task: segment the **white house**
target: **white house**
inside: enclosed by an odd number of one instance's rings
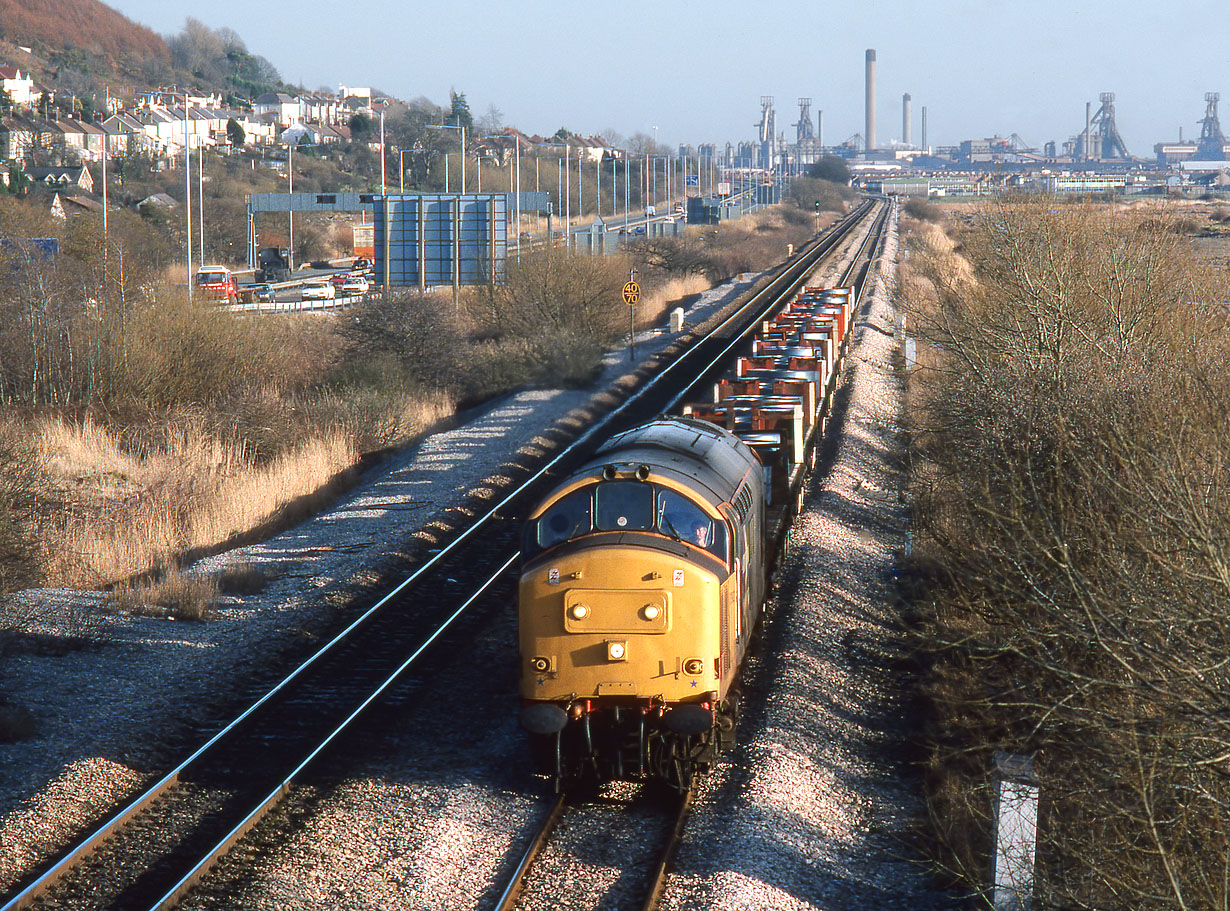
[[[15,106],[30,107],[37,101],[33,79],[28,73],[24,74],[16,67],[8,64],[2,64],[0,68],[0,85],[9,95]]]
[[[253,104],[253,110],[258,116],[264,114],[272,114],[276,116],[276,122],[284,127],[288,127],[298,121],[304,120],[306,116],[304,106],[300,100],[284,93],[266,93],[259,96]]]

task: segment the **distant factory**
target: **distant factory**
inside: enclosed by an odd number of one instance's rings
[[[864,60],[864,120],[862,132],[826,145],[824,138],[823,109],[812,115],[813,97],[798,97],[799,111],[792,142],[777,127],[773,96],[761,96],[756,141],[726,144],[724,155],[715,150],[718,160],[727,167],[788,176],[802,173],[828,154],[845,158],[855,174],[891,174],[895,172],[1002,169],[1018,172],[1038,171],[1042,186],[1053,192],[1112,190],[1127,184],[1116,178],[1083,177],[1079,180],[1056,174],[1056,170],[1114,175],[1152,165],[1165,170],[1182,166],[1181,183],[1198,174],[1224,172],[1230,181],[1230,147],[1218,119],[1218,92],[1205,94],[1206,107],[1198,138],[1185,139],[1156,143],[1152,160],[1132,157],[1117,127],[1114,92],[1100,93],[1096,109],[1092,101],[1085,104],[1083,124],[1063,142],[1049,141],[1036,148],[1017,134],[961,140],[957,145],[930,147],[927,135],[927,106],[921,106],[919,141],[914,143],[913,98],[908,91],[901,96],[901,138],[881,143],[877,133],[877,51],[868,47]],[[935,185],[930,191],[946,192],[945,186]],[[962,177],[953,186],[966,186]]]

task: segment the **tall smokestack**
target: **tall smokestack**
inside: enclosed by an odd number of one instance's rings
[[[921,112],[921,141],[920,148],[929,153],[929,147],[927,144],[927,107],[922,105]]]
[[[866,57],[865,128],[864,134],[866,151],[871,152],[877,147],[876,130],[876,105],[875,101],[876,85],[876,50],[867,48]]]
[[[817,147],[822,151],[824,147],[823,140],[823,110],[819,110],[817,117]]]
[[[908,92],[903,94],[902,103],[902,116],[903,120],[902,135],[903,144],[907,147],[911,145],[911,121],[912,117],[911,104],[911,96]]]

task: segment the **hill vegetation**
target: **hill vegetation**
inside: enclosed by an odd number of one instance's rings
[[[170,51],[164,39],[146,27],[137,24],[98,0],[0,0],[0,38],[15,45],[29,46],[54,65],[71,65],[140,71],[152,64],[170,64]]]
[[[171,83],[188,84],[201,91],[218,91],[229,102],[249,102],[263,92],[289,90],[275,67],[265,58],[249,51],[240,35],[228,28],[212,29],[192,17],[186,19],[183,31],[165,38],[96,0],[0,0],[0,62],[11,62],[68,97],[57,99],[60,110],[90,119],[106,89],[114,96],[125,97],[136,91]],[[18,49],[22,46],[31,48],[29,56]]]

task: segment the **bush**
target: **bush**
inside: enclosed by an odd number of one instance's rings
[[[388,299],[380,297],[353,311],[353,318],[345,323],[340,334],[346,346],[346,353],[339,370],[355,382],[365,373],[379,373],[381,383],[395,383],[400,389],[415,386],[431,389],[451,389],[464,362],[464,339],[457,327],[453,304],[447,295],[409,291],[391,295]]]
[[[623,305],[621,291],[628,274],[628,264],[620,259],[559,250],[550,250],[520,257],[508,263],[506,283],[491,287],[486,296],[486,323],[504,334],[525,338],[538,338],[566,327],[576,336],[587,336],[604,343],[617,336],[622,328]]]
[[[856,194],[845,184],[809,177],[800,177],[792,181],[790,195],[800,209],[814,216],[816,211],[829,212],[841,212],[845,210],[846,202],[855,198]]]
[[[921,221],[927,221],[938,223],[943,219],[943,209],[921,197],[910,197],[902,207],[905,213]]]
[[[1044,907],[1151,908],[1218,907],[1230,900],[1220,858],[1230,857],[1230,781],[1217,769],[1230,749],[1230,721],[1221,709],[1230,681],[1230,631],[1224,621],[1230,598],[1230,374],[1230,328],[1224,311],[1185,302],[1218,300],[1216,286],[1170,227],[1083,206],[1001,203],[981,208],[964,236],[965,264],[920,244],[910,262],[929,284],[915,287],[913,327],[938,366],[911,381],[922,406],[914,462],[916,599],[929,705],[929,795],[943,862],[978,887],[984,882],[991,807],[985,776],[993,749],[1037,755],[1045,802],[1039,828],[1039,901]]]
[[[35,530],[35,500],[36,480],[33,455],[16,442],[17,433],[5,427],[5,434],[9,439],[0,438],[0,593],[9,592],[37,584],[40,579],[40,570]]]
[[[807,174],[809,178],[825,181],[837,184],[848,185],[851,180],[851,172],[846,161],[838,156],[825,156],[818,162],[809,167]]]

